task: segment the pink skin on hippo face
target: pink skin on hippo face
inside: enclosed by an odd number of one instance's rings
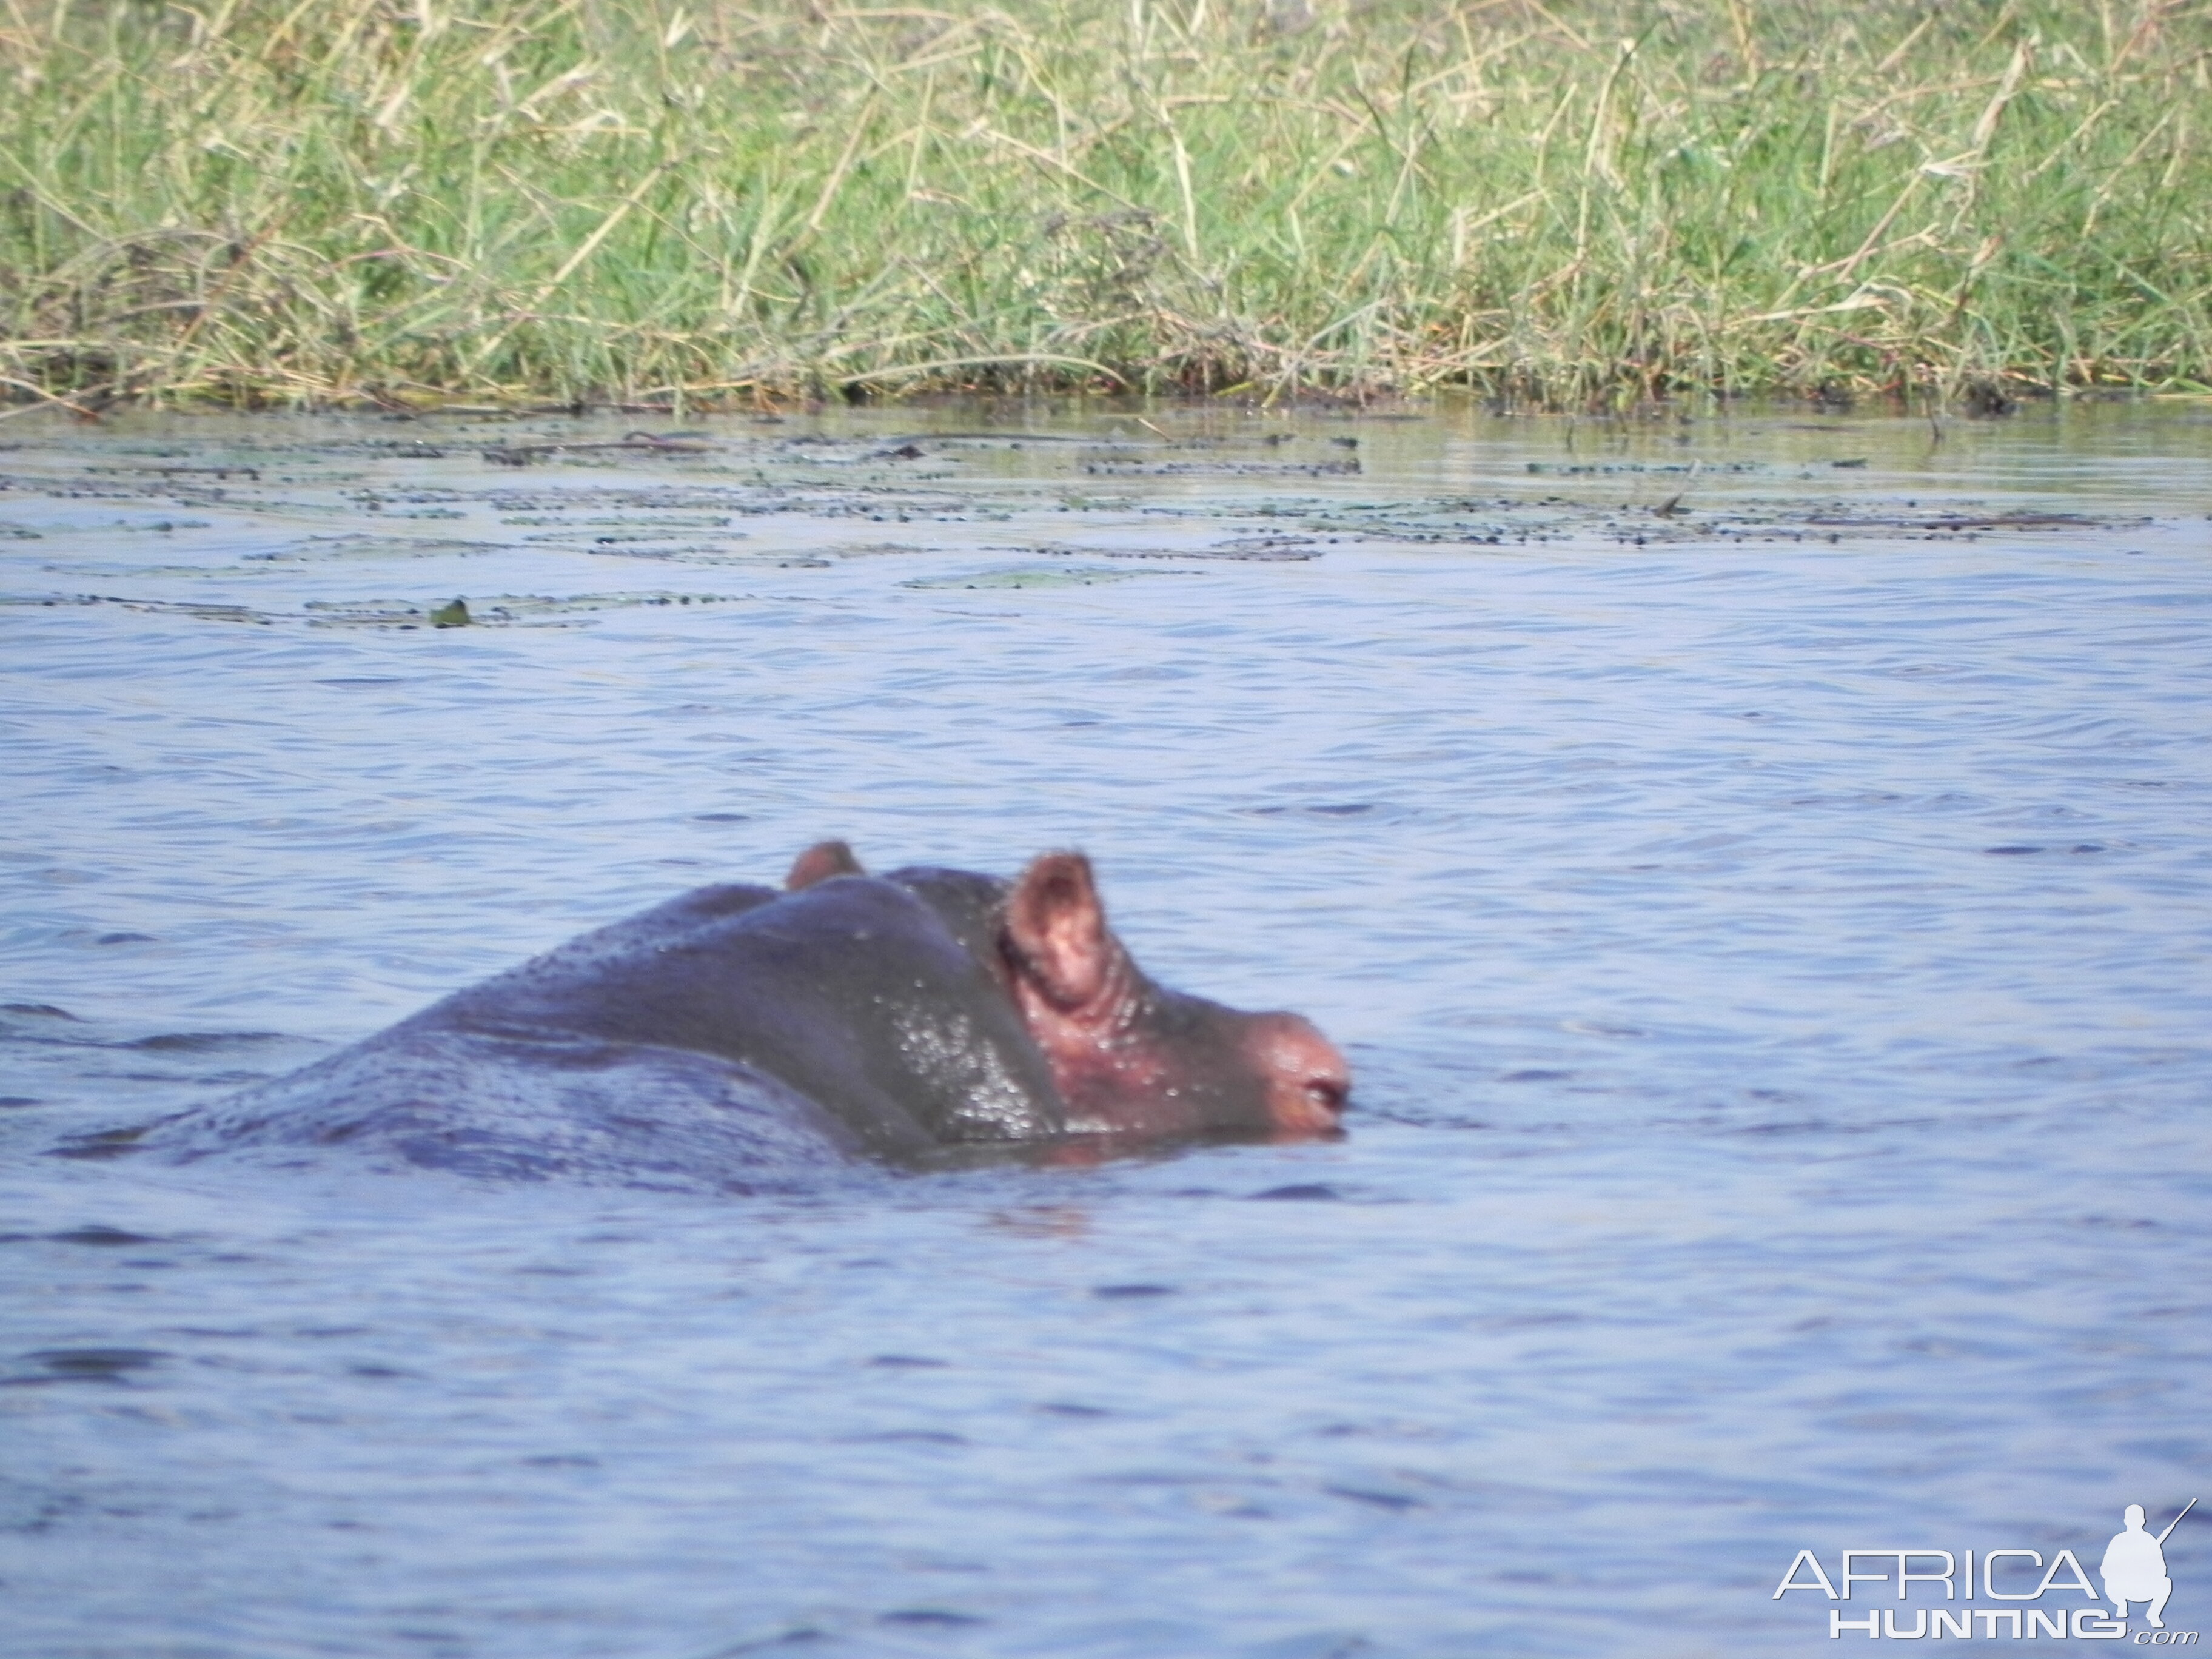
[[[994,948],[984,954],[1051,1071],[1073,1132],[1152,1138],[1222,1130],[1258,1131],[1285,1139],[1334,1134],[1352,1091],[1348,1067],[1340,1052],[1308,1021],[1292,1013],[1246,1013],[1158,987],[1146,977],[1108,925],[1090,861],[1079,853],[1043,854],[1005,889],[1003,902],[986,921]],[[865,873],[843,842],[824,842],[800,855],[787,884],[794,891],[830,878]]]

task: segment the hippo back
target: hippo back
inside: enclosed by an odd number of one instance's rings
[[[153,1139],[189,1158],[235,1145],[380,1146],[415,1164],[518,1176],[712,1168],[743,1170],[866,1154],[904,1162],[962,1143],[1039,1140],[1060,1133],[1065,1116],[1048,1066],[994,974],[940,912],[900,882],[840,876],[795,894],[737,885],[702,889],[582,937],[462,992],[316,1065],[165,1127]]]

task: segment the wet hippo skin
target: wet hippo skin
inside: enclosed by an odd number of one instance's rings
[[[1242,1012],[1157,986],[1141,973],[1107,924],[1091,865],[1079,853],[1047,853],[1012,881],[955,870],[915,866],[872,878],[840,842],[802,853],[781,890],[749,884],[706,887],[558,947],[290,1076],[157,1127],[149,1142],[188,1159],[225,1150],[354,1147],[397,1161],[481,1174],[533,1176],[576,1173],[709,1182],[774,1166],[860,1158],[914,1164],[963,1147],[1126,1143],[1213,1134],[1291,1137],[1334,1133],[1350,1093],[1344,1059],[1312,1024],[1293,1014]]]

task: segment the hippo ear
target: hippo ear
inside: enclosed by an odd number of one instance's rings
[[[786,891],[797,892],[836,876],[865,875],[866,872],[848,844],[840,839],[819,842],[803,852],[793,864],[785,881]]]
[[[1089,860],[1080,853],[1053,853],[1037,857],[1018,880],[1006,901],[1005,938],[1016,963],[1054,1005],[1065,1009],[1078,1008],[1098,997],[1106,985],[1115,951]]]

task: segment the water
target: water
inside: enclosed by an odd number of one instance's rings
[[[10,1654],[58,1659],[866,1656],[1732,1655],[1832,1652],[1821,1595],[1771,1595],[1797,1550],[2072,1548],[2090,1571],[2130,1501],[2164,1520],[2212,1480],[2207,1427],[2208,767],[2212,418],[2191,406],[2033,411],[1998,424],[1751,414],[1653,425],[980,408],[699,422],[685,449],[616,447],[648,419],[10,422],[0,429],[6,768],[0,1054],[0,1560]],[[848,1175],[757,1199],[152,1163],[95,1139],[299,1064],[571,934],[709,879],[767,879],[827,834],[872,859],[1010,871],[1045,847],[1090,849],[1123,937],[1159,978],[1236,1004],[1308,1012],[1352,1054],[1358,1108],[1340,1144],[1215,1148],[1088,1169]],[[2174,1629],[2212,1622],[2212,1534],[2192,1516],[2167,1542]],[[428,627],[456,594],[488,626]]]

